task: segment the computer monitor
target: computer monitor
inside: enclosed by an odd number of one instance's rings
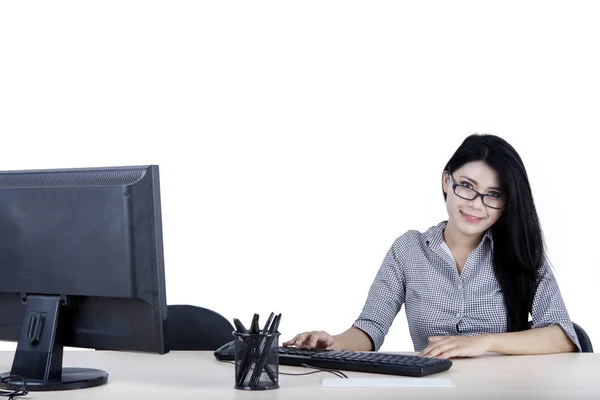
[[[22,387],[23,379],[8,375],[18,375],[26,380],[28,390],[60,390],[90,387],[107,383],[108,375],[106,371],[78,368],[62,368],[63,346],[158,353],[168,353],[165,326],[167,311],[164,271],[159,174],[158,165],[146,166],[0,172],[0,340],[18,341],[11,371],[0,375],[2,388],[15,389]]]

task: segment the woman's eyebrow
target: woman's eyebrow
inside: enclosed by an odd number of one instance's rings
[[[473,179],[463,175],[458,178],[463,178],[470,181],[471,182],[475,185],[478,185],[477,181],[476,181]],[[502,191],[502,189],[498,187],[490,187],[487,189],[499,190],[497,191]]]

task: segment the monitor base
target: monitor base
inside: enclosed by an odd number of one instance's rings
[[[80,389],[98,386],[107,383],[108,377],[108,373],[102,370],[83,368],[62,368],[62,380],[46,381],[31,379],[26,379],[26,389],[29,391],[54,391]],[[5,379],[12,375],[9,373],[0,374],[1,385],[0,383],[0,389],[17,390],[23,388],[23,381],[17,377],[9,379]]]

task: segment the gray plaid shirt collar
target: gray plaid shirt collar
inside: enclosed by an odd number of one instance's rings
[[[443,241],[443,233],[447,225],[448,221],[443,221],[435,226],[429,229],[424,235],[426,239],[426,243],[430,248],[435,249],[440,249]],[[479,244],[480,247],[484,241],[489,240],[492,251],[494,247],[493,235],[490,228],[486,230]]]

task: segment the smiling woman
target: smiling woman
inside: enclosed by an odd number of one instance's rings
[[[512,146],[501,138],[493,135],[472,135],[467,137],[448,162],[442,173],[442,189],[449,218],[423,232],[411,230],[396,239],[386,256],[371,287],[361,314],[347,331],[334,336],[322,331],[304,332],[285,342],[283,346],[320,347],[341,350],[379,350],[394,319],[404,303],[414,349],[424,356],[444,358],[474,356],[490,351],[507,354],[541,354],[581,350],[575,331],[546,258],[541,230],[527,174],[521,158]],[[532,318],[531,329],[528,320],[529,314]]]
[[[471,161],[463,165],[455,172],[459,183],[456,182],[449,167],[444,171],[443,182],[443,187],[450,224],[446,229],[451,239],[457,236],[467,236],[472,238],[485,231],[497,222],[501,216],[506,203],[506,198],[499,186],[498,177],[495,170],[482,161]],[[448,198],[447,193],[450,188],[456,195]],[[459,270],[462,270],[462,264],[458,264]],[[483,191],[478,193],[477,189]]]

